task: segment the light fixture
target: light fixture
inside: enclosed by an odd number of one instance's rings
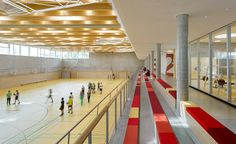
[[[227,34],[221,34],[216,36],[215,37],[215,38],[220,39],[226,39],[227,38]],[[236,37],[236,33],[231,33],[231,37]]]
[[[89,21],[86,20],[85,22],[84,20],[84,24],[91,24],[93,22]]]
[[[60,30],[50,30],[46,31],[40,31],[40,33],[66,33],[66,31]]]

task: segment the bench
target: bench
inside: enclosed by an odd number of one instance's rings
[[[174,132],[165,113],[154,91],[150,82],[148,80],[146,83],[147,90],[148,88],[148,93],[152,109],[154,118],[154,121],[156,125],[156,128],[157,134],[159,138],[161,144],[177,144],[179,143],[177,137],[176,137]]]
[[[176,102],[177,94],[176,90],[170,85],[163,80],[161,79],[157,79],[156,82],[157,80],[156,86],[157,84],[157,87],[160,92],[164,97],[164,98],[174,112],[176,107]]]
[[[191,130],[196,137],[199,141],[200,143],[207,144],[236,144],[236,134],[235,134],[230,130],[214,118],[201,108],[199,106],[191,104],[186,105],[187,102],[183,102],[185,106],[185,118]]]

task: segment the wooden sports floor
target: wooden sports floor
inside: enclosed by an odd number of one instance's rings
[[[16,89],[20,91],[20,97],[21,105],[16,105],[6,106],[6,97],[5,95],[8,89],[4,89],[0,90],[0,144],[22,144],[26,143],[39,144],[52,144],[56,142],[98,103],[113,89],[125,79],[110,80],[106,79],[76,79],[72,80],[66,79],[61,79],[59,80],[49,81],[11,88],[9,90],[15,92]],[[85,96],[83,106],[80,105],[79,93],[83,84],[85,87],[85,93],[87,93],[87,88],[88,82],[93,82],[97,85],[98,80],[103,83],[103,94],[101,95],[97,92],[91,96],[91,102],[87,103],[87,96]],[[101,144],[105,142],[105,115],[95,128],[92,134],[93,143],[97,144]],[[59,109],[61,97],[65,97],[65,103],[68,99],[70,92],[73,92],[74,98],[74,114],[67,114],[67,105],[65,105],[65,115],[61,117]],[[71,134],[71,144],[76,139],[97,114],[95,111],[87,117]],[[115,122],[114,103],[109,110],[109,135],[111,135]],[[49,88],[53,89],[53,95],[54,103],[50,103],[50,100],[46,103]],[[101,104],[100,109],[108,102],[108,99]],[[120,108],[119,107],[120,100],[118,97],[118,117]],[[66,139],[61,143],[66,143],[68,139]],[[11,102],[15,102],[13,96]]]

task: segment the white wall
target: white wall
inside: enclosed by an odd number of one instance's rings
[[[122,78],[126,78],[131,75],[136,70],[141,66],[143,65],[143,61],[137,59],[137,58],[134,52],[130,53],[90,53],[90,57],[89,59],[79,60],[63,60],[64,73],[65,72],[67,72],[67,74],[62,73],[64,74],[62,75],[70,75],[70,77],[75,78],[106,78],[113,73],[119,77]]]
[[[19,86],[25,84],[43,81],[47,80],[51,80],[61,78],[62,59],[43,58],[35,57],[14,56],[8,55],[0,55],[0,88],[6,88],[10,87]]]
[[[7,55],[0,55],[0,77],[3,76],[19,75],[30,74],[40,73],[51,72],[57,71],[61,69],[62,65],[61,59],[46,58],[34,57],[15,56]]]
[[[16,56],[4,55],[0,55],[0,88],[5,88],[9,87],[18,86],[24,84],[49,80],[57,79],[62,77],[61,69],[67,72],[69,71],[72,78],[85,78],[85,76],[96,77],[107,77],[107,75],[112,73],[112,71],[119,76],[124,77],[135,71],[138,67],[142,66],[143,62],[137,59],[135,53],[90,53],[90,59],[78,60],[69,59],[71,60],[65,60],[49,58],[30,57]],[[86,74],[83,73],[86,72]]]
[[[117,71],[134,71],[139,67],[143,65],[143,61],[138,60],[134,52],[130,53],[90,53],[90,57],[89,59],[79,60],[63,60],[63,67],[68,70],[68,69],[82,71],[112,71],[110,70]]]

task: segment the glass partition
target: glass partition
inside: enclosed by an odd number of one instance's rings
[[[205,36],[190,42],[189,47],[190,75],[190,85],[200,90],[210,94],[215,97],[219,98],[232,104],[236,104],[236,45],[236,22],[235,22],[213,32],[212,32]]]
[[[199,40],[199,45],[198,43],[199,49],[198,47],[199,51],[199,87],[202,91],[209,92],[210,92],[209,81],[209,38],[210,37],[206,36],[204,37]]]
[[[231,62],[231,83],[232,81],[231,89],[231,93],[232,99],[231,99],[233,103],[236,103],[236,23],[234,23],[233,25],[232,23],[231,30],[231,56],[230,54],[231,58],[230,56],[231,60],[230,58]]]
[[[198,46],[197,48],[198,43],[199,42],[195,41],[191,43],[190,46],[189,56],[190,58],[190,85],[196,88],[198,87]]]
[[[216,96],[221,98],[225,100],[227,100],[227,47],[226,49],[227,40],[226,29],[224,28],[225,29],[221,29],[213,33],[212,34],[212,44],[213,52],[212,63],[213,74],[212,72],[213,85],[212,94]]]

